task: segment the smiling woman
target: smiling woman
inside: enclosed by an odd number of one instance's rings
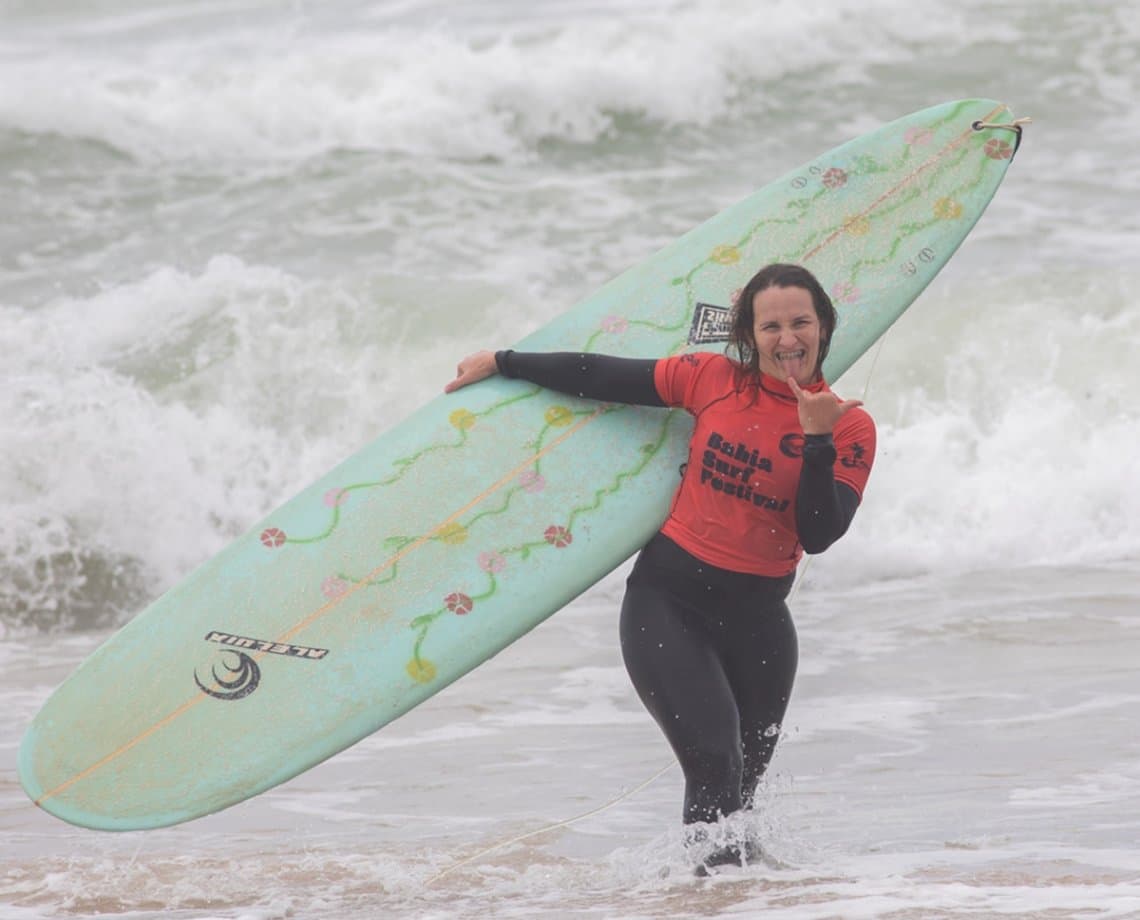
[[[874,456],[875,426],[859,400],[843,401],[829,390],[820,370],[838,319],[830,299],[812,273],[799,265],[773,264],[761,269],[736,296],[730,340],[737,359],[714,353],[692,353],[656,360],[569,353],[479,352],[462,360],[448,393],[499,373],[577,396],[638,405],[683,408],[696,418],[687,463],[665,524],[641,552],[629,579],[621,617],[622,649],[626,667],[641,700],[665,733],[686,775],[684,819],[694,846],[707,840],[707,825],[752,806],[759,782],[773,754],[792,689],[798,657],[796,632],[785,602],[802,552],[821,552],[845,533],[859,504]],[[746,843],[701,853],[698,873],[718,864],[742,863],[752,856]]]

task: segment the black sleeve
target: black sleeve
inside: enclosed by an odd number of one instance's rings
[[[499,372],[506,377],[523,379],[547,388],[571,395],[602,401],[659,407],[666,405],[658,394],[654,381],[655,359],[635,359],[576,352],[530,353],[508,350],[497,352],[495,356]]]
[[[860,501],[857,493],[848,485],[836,482],[834,475],[836,449],[831,435],[806,435],[805,440],[802,467],[796,497],[796,524],[800,543],[808,554],[821,553],[844,534],[850,525]]]

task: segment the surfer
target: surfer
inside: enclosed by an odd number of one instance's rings
[[[688,456],[665,523],[639,554],[627,582],[619,623],[623,658],[636,692],[666,735],[685,776],[684,820],[690,841],[708,839],[707,825],[753,805],[758,784],[773,755],[792,689],[798,658],[797,636],[786,602],[801,554],[823,552],[847,531],[862,497],[875,452],[875,425],[859,400],[843,400],[830,391],[821,371],[838,318],[829,296],[807,268],[776,263],[762,268],[735,297],[727,354],[691,353],[660,359],[634,359],[579,353],[478,352],[462,360],[447,393],[498,373],[585,398],[647,406],[683,408],[696,418]],[[697,869],[747,860],[739,847],[727,845],[705,857]]]

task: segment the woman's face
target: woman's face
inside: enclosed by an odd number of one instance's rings
[[[794,379],[802,386],[815,381],[820,349],[821,328],[810,292],[803,288],[771,286],[757,293],[753,299],[754,320],[753,333],[761,372],[780,380]]]

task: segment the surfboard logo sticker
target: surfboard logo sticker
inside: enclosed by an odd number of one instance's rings
[[[241,699],[253,693],[259,685],[261,676],[259,667],[252,657],[243,652],[228,650],[223,654],[236,658],[238,664],[234,665],[224,660],[221,665],[229,676],[220,676],[216,664],[211,670],[211,675],[214,686],[207,686],[200,678],[196,669],[194,675],[195,682],[200,690],[215,699],[230,701]]]
[[[727,341],[730,337],[731,327],[731,312],[730,308],[702,303],[698,303],[695,308],[688,339],[689,344],[707,344]]]
[[[228,647],[220,653],[225,657],[220,663],[224,673],[219,674],[217,663],[211,667],[212,686],[205,683],[195,669],[194,680],[200,690],[213,698],[230,701],[244,698],[256,690],[261,681],[261,671],[256,659],[245,650],[252,651],[261,657],[267,654],[310,660],[323,660],[328,654],[328,649],[296,645],[242,636],[211,630],[204,639]]]

